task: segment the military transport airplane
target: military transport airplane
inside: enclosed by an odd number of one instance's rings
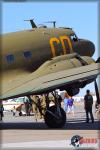
[[[0,100],[5,100],[10,98],[14,98],[22,96],[38,95],[43,94],[45,95],[46,105],[46,112],[44,116],[46,124],[50,127],[60,128],[65,124],[66,120],[66,115],[63,109],[58,105],[58,100],[55,95],[55,105],[50,107],[48,98],[48,94],[58,89],[67,91],[69,95],[74,95],[79,93],[79,89],[84,87],[88,84],[96,80],[97,77],[100,73],[100,63],[99,58],[96,62],[92,57],[95,51],[95,46],[91,41],[83,39],[78,38],[75,33],[71,28],[64,27],[56,28],[54,25],[54,28],[49,28],[45,26],[37,27],[33,21],[34,20],[30,20],[33,29],[28,30],[5,34],[0,36],[1,42],[1,57],[0,61],[1,67],[1,87]]]

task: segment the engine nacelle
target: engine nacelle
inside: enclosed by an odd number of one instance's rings
[[[46,62],[39,68],[35,71],[34,76],[39,77],[40,75],[40,77],[45,75],[61,71],[66,70],[67,70],[79,67],[90,64],[95,63],[95,61],[90,57],[86,56],[82,56],[82,57],[78,55],[75,53],[73,54],[63,55],[55,57],[53,59]]]
[[[66,90],[68,94],[68,95],[73,96],[78,94],[80,90],[78,89],[80,88],[77,88],[73,89],[66,89]]]
[[[92,79],[87,80],[89,79],[79,82],[78,80],[78,82],[74,82],[73,84],[66,85],[62,87],[60,87],[60,89],[61,91],[66,90],[69,95],[72,96],[77,95],[80,91],[81,88],[83,88],[88,84],[94,81],[96,79],[94,78],[90,78]]]

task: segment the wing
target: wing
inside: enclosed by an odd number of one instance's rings
[[[72,84],[76,84],[74,83],[81,82],[86,80],[90,80],[96,78],[100,73],[100,63],[94,63],[94,64],[83,66],[77,68],[65,70],[54,73],[53,73],[34,79],[34,73],[32,73],[29,75],[27,75],[25,79],[21,79],[15,82],[15,83],[13,82],[8,85],[4,87],[2,87],[0,99],[7,99],[16,97],[30,95],[35,94],[39,95],[37,94],[45,93],[49,91],[54,91],[52,90],[59,89],[61,87],[66,86]]]

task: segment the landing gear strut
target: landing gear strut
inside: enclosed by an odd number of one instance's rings
[[[98,88],[96,80],[94,82],[95,87],[96,97],[97,98],[95,106],[97,110],[96,112],[97,116],[97,120],[98,118],[100,121],[100,97]]]
[[[99,104],[100,106],[100,99],[99,92],[96,80],[94,82],[96,95],[97,100],[97,104]]]
[[[61,128],[65,125],[66,121],[66,113],[65,112],[61,107],[57,98],[56,93],[57,92],[52,92],[53,97],[54,95],[55,101],[55,105],[54,105],[50,107],[49,106],[49,102],[48,104],[49,100],[48,95],[46,95],[46,99],[47,109],[45,113],[45,116],[44,117],[46,125],[51,128]]]

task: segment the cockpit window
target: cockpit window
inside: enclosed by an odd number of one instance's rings
[[[75,42],[79,40],[78,39],[76,35],[74,34],[72,35],[70,35],[71,40]]]

